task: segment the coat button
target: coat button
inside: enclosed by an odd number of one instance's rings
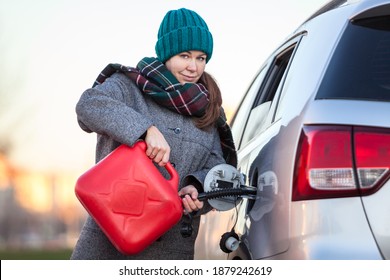
[[[181,130],[180,128],[175,128],[174,131],[175,134],[180,134]]]

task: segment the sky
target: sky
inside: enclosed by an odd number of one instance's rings
[[[75,111],[75,106],[83,91],[90,87],[101,70],[109,63],[119,63],[134,67],[141,58],[155,55],[154,48],[160,23],[167,11],[184,7],[196,11],[205,19],[214,39],[213,55],[206,68],[217,80],[222,91],[223,105],[228,112],[235,109],[260,66],[276,47],[308,17],[329,0],[271,0],[242,0],[238,1],[224,0],[75,0],[0,0],[0,143],[10,143],[9,156],[16,167],[52,172],[61,171],[77,172],[88,169],[94,162],[96,134],[87,134],[78,127]]]

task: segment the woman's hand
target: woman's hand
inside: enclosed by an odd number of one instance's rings
[[[204,203],[196,198],[198,198],[198,192],[196,188],[192,185],[189,185],[184,187],[177,193],[182,197],[182,201],[185,212],[190,213],[194,211],[197,211],[204,207]]]
[[[151,126],[147,131],[146,135],[145,140],[147,147],[146,151],[146,155],[150,158],[160,166],[164,166],[168,163],[170,156],[170,147],[163,135],[158,129],[157,127],[153,126]]]

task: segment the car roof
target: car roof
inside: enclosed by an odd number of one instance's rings
[[[350,6],[351,12],[351,20],[355,17],[360,17],[364,16],[366,17],[378,15],[378,13],[389,14],[390,6],[387,7],[387,9],[374,9],[374,12],[370,12],[364,13],[366,11],[378,6],[381,6],[385,4],[389,4],[390,5],[390,1],[386,0],[332,0],[327,3],[310,16],[309,18],[305,20],[303,24],[323,14],[342,7]]]

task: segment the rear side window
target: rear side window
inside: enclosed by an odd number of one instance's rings
[[[293,38],[281,47],[273,54],[269,58],[266,63],[260,71],[255,80],[247,92],[232,121],[232,131],[234,140],[238,149],[244,146],[268,127],[274,122],[276,104],[279,98],[279,94],[283,85],[286,74],[295,50],[299,42],[303,35],[300,35]]]
[[[338,45],[327,69],[317,95],[315,99],[350,99],[359,100],[390,101],[390,16],[378,17],[358,20],[348,25]]]
[[[253,106],[254,101],[261,85],[267,72],[267,67],[262,68],[254,81],[247,92],[232,120],[232,130],[233,138],[238,148],[241,141],[242,134],[246,125],[246,121],[251,110]]]

